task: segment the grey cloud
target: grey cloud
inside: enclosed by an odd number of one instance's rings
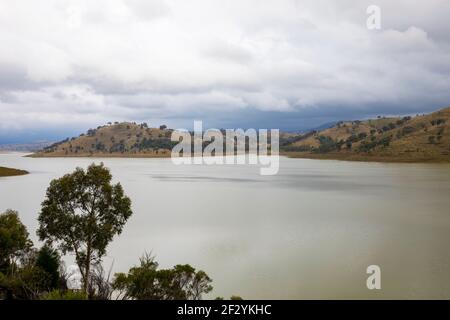
[[[80,1],[75,3],[50,0],[37,4],[19,0],[12,2],[0,1],[0,37],[5,47],[0,53],[0,133],[11,128],[33,127],[37,128],[94,126],[108,121],[121,120],[167,120],[169,124],[186,126],[191,119],[202,117],[215,126],[232,125],[271,126],[293,129],[335,120],[386,114],[398,114],[430,111],[450,104],[450,29],[446,14],[450,9],[450,2],[442,0],[432,0],[419,2],[379,0],[377,4],[382,8],[382,31],[366,30],[366,8],[373,1],[343,0],[338,2],[330,0],[228,1],[198,0],[189,1],[137,0]]]

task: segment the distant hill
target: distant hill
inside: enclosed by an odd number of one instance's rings
[[[331,125],[326,125],[323,129],[315,130],[305,133],[280,132],[280,152],[290,157],[355,160],[368,161],[396,161],[411,162],[434,161],[450,162],[450,107],[426,115],[420,115],[413,117],[380,117],[376,119],[357,121],[341,121]],[[84,157],[88,156],[109,157],[170,157],[172,147],[177,143],[170,140],[171,135],[173,130],[163,126],[159,128],[149,128],[146,123],[139,124],[128,122],[110,124],[89,130],[85,134],[55,143],[32,155],[34,157]]]
[[[46,147],[52,144],[54,142],[35,142],[37,143],[11,144],[4,144],[0,145],[0,151],[5,151],[24,152],[33,152],[41,150]]]
[[[82,134],[78,137],[69,138],[46,147],[42,150],[32,155],[34,157],[67,157],[106,156],[110,157],[119,156],[165,157],[170,156],[170,151],[175,143],[170,141],[172,129],[167,129],[164,125],[159,128],[149,128],[146,123],[139,124],[127,122],[104,125],[94,129],[89,129],[86,133]]]
[[[291,141],[282,145],[283,154],[293,157],[321,158],[371,161],[402,161],[406,162],[427,161],[450,161],[450,107],[443,109],[427,115],[420,115],[413,117],[382,117],[375,119],[360,121],[352,121],[338,122],[333,126],[324,130],[314,131],[294,137]]]

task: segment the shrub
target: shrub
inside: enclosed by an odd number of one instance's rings
[[[48,293],[42,297],[42,300],[87,300],[87,297],[85,293],[81,291],[69,290],[63,291],[57,290],[53,290]]]
[[[151,255],[146,254],[140,260],[140,264],[130,269],[128,274],[120,273],[116,275],[113,284],[113,288],[119,291],[123,299],[154,300],[200,300],[203,293],[209,293],[212,289],[211,283],[212,281],[204,271],[197,271],[189,265],[178,265],[171,269],[158,269],[158,264]]]
[[[338,149],[338,145],[331,137],[327,136],[320,136],[316,138],[319,140],[320,144],[318,148],[314,150],[314,152],[323,153],[325,153],[333,151]]]
[[[413,127],[409,126],[406,126],[402,128],[402,134],[405,135],[410,134],[416,131],[417,130]]]

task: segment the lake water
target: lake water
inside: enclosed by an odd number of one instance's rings
[[[87,167],[90,163],[103,161],[111,170],[115,181],[120,181],[132,200],[134,213],[120,236],[115,238],[109,248],[105,263],[107,269],[114,260],[114,271],[127,271],[145,251],[155,254],[162,267],[170,267],[178,263],[188,263],[207,272],[213,280],[214,291],[208,297],[240,295],[246,299],[351,298],[450,298],[450,164],[389,164],[281,158],[279,175],[261,177],[257,166],[185,166],[174,166],[170,159],[114,159],[70,158],[36,159],[26,158],[19,154],[0,154],[0,165],[28,170],[31,174],[25,176],[0,178],[0,211],[11,208],[19,211],[22,220],[36,244],[37,215],[50,180],[74,170],[76,166]],[[381,266],[381,290],[368,290],[366,286],[366,267],[373,264]]]

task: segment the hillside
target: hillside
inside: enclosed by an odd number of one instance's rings
[[[402,117],[382,118],[360,121],[351,121],[339,122],[330,128],[319,131],[313,131],[296,137],[291,141],[286,142],[280,141],[283,153],[291,157],[320,158],[371,161],[397,161],[406,162],[437,161],[450,162],[450,107],[443,109],[427,115],[418,115],[414,117]]]
[[[6,144],[0,145],[0,151],[25,152],[35,152],[41,150],[46,147],[52,144],[52,142],[37,142],[35,143],[12,144]]]
[[[408,162],[441,161],[446,162],[450,161],[450,107],[425,115],[418,115],[414,117],[381,117],[374,119],[359,121],[340,121],[330,127],[305,133],[280,133],[280,152],[290,157],[355,160],[366,161],[393,161]],[[64,140],[47,147],[31,156],[34,157],[170,157],[172,148],[176,143],[170,140],[172,130],[162,126],[158,128],[149,128],[146,123],[140,124],[124,122],[111,124],[92,129],[78,137]]]
[[[165,157],[170,156],[170,150],[175,143],[171,142],[170,139],[172,130],[162,126],[159,128],[149,128],[146,123],[139,124],[127,122],[104,125],[97,128],[88,130],[86,134],[81,134],[79,137],[69,138],[51,145],[32,155],[32,157],[90,157],[94,156],[103,157],[115,157],[113,156],[123,157],[127,156],[134,157]]]

